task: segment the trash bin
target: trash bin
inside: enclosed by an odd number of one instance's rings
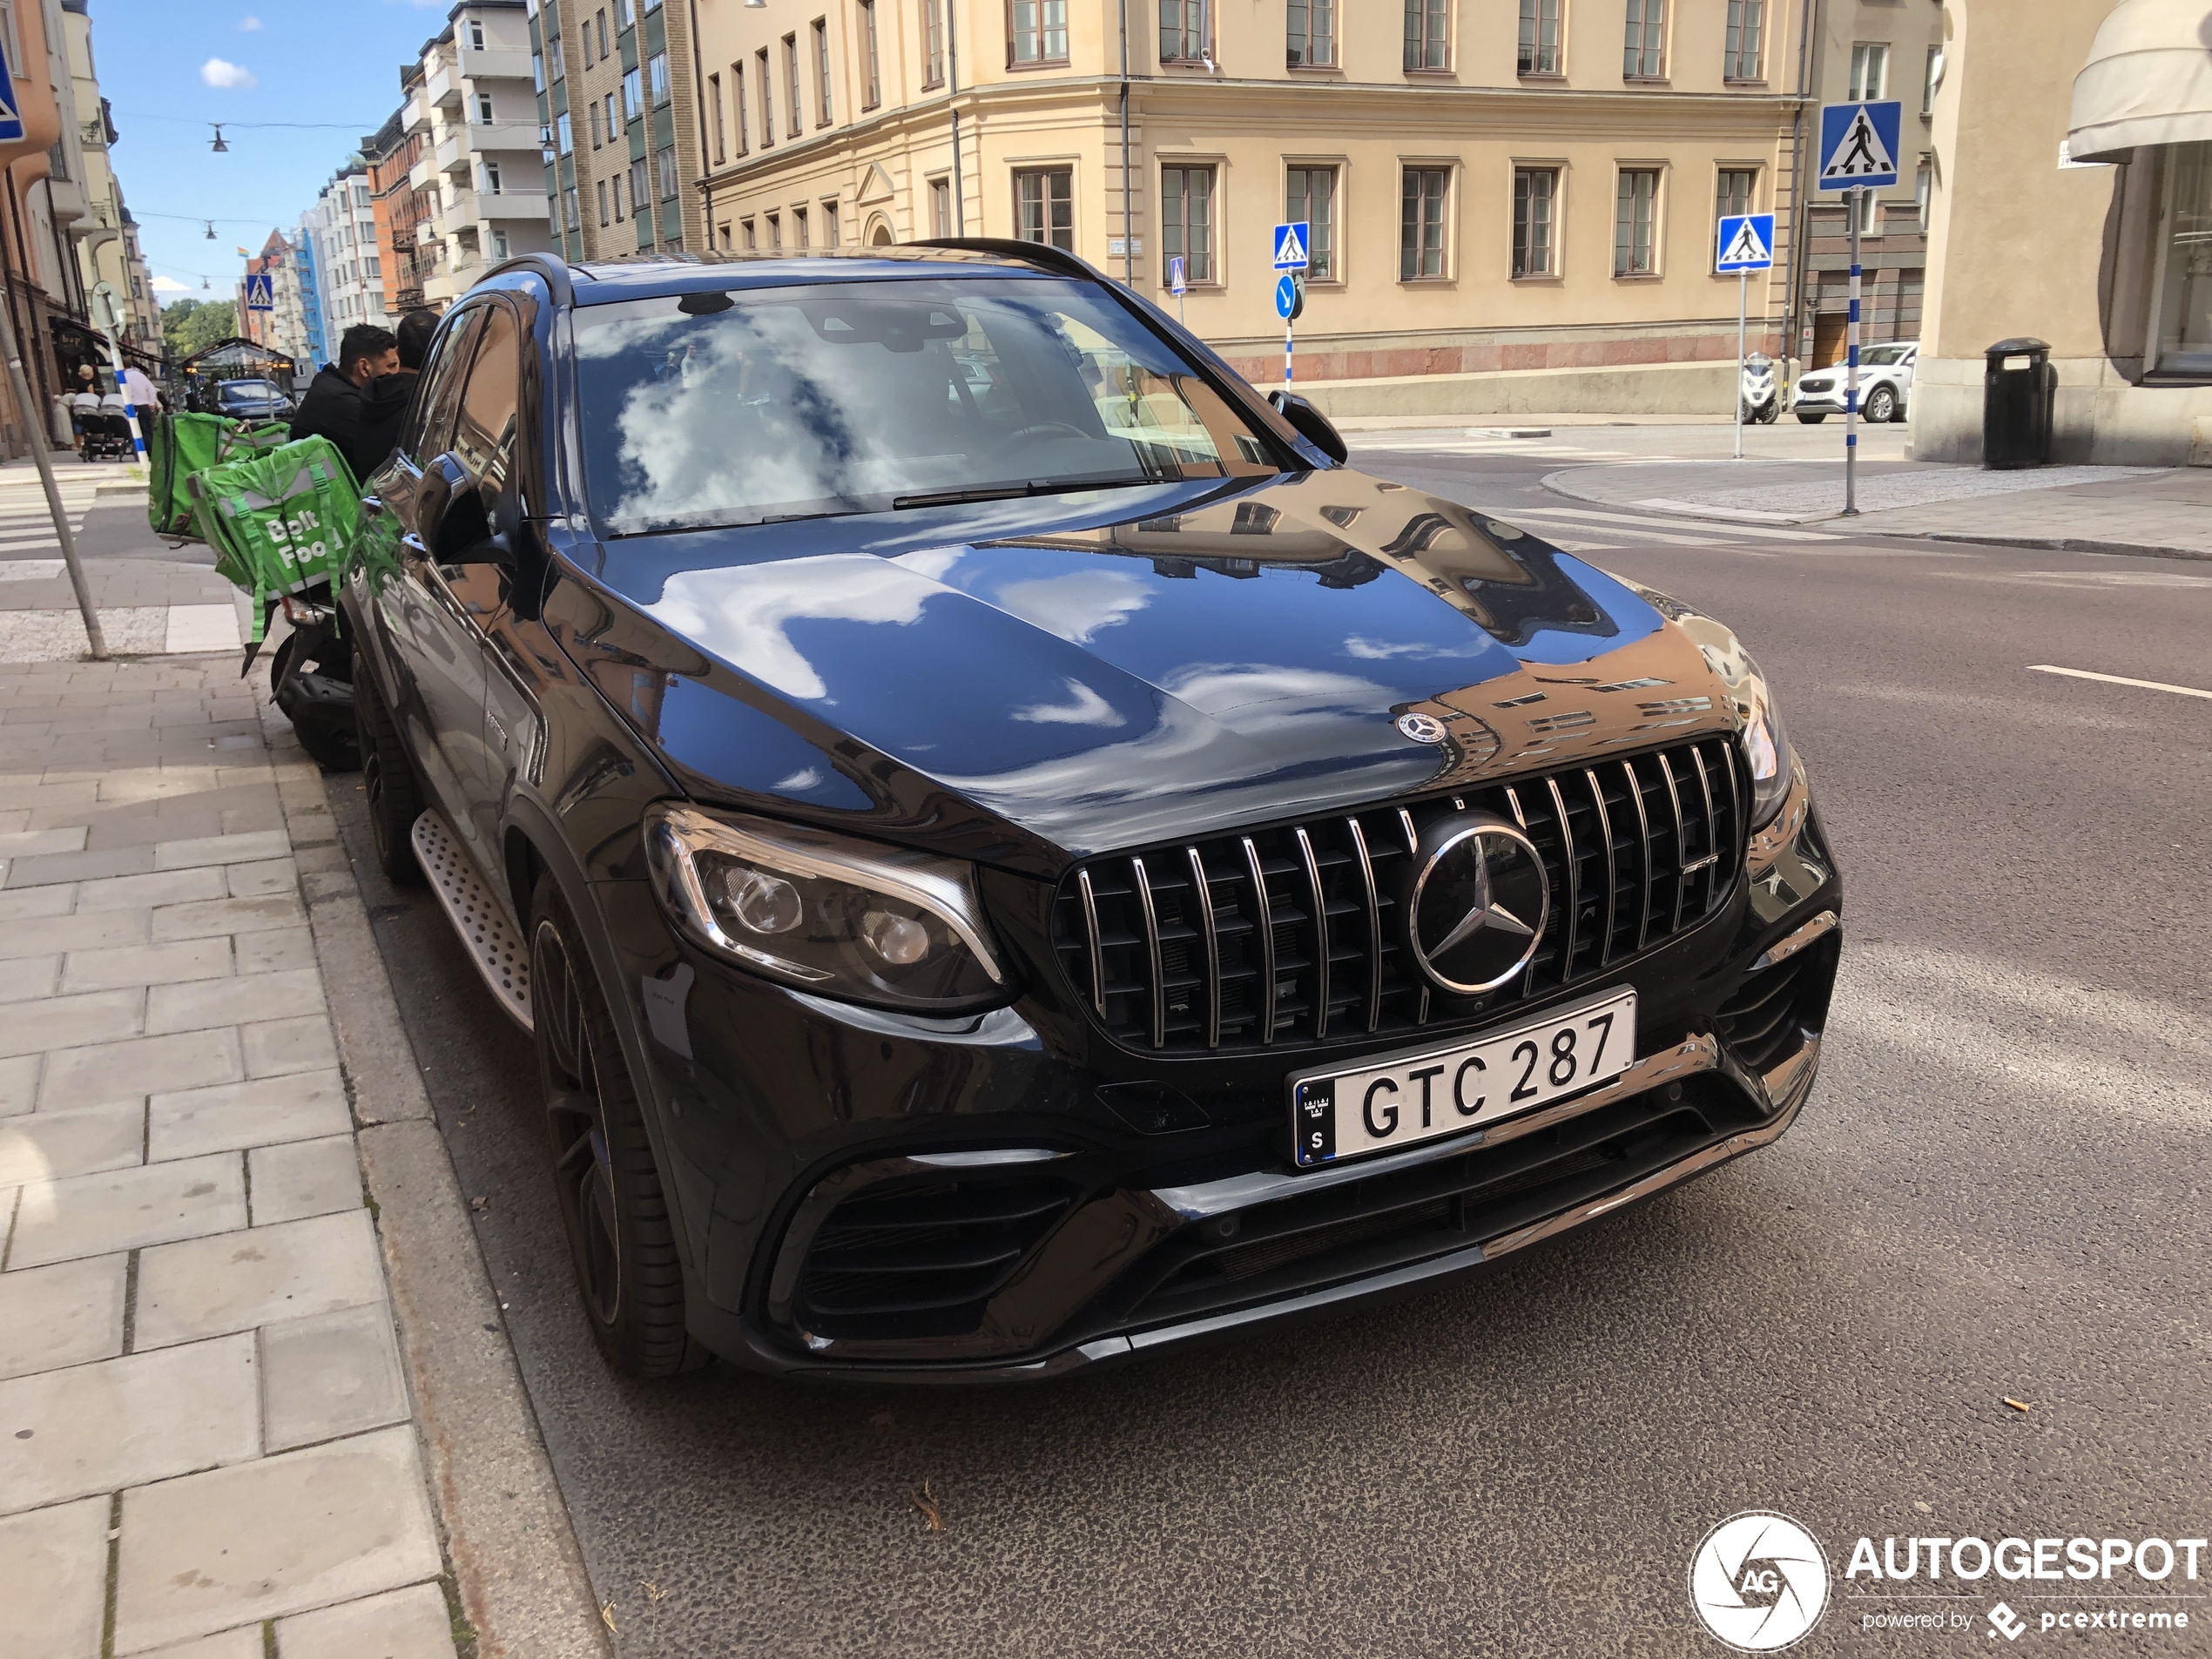
[[[2009,469],[2040,466],[2049,459],[2054,395],[2053,377],[2048,367],[2048,342],[2022,336],[1997,342],[1986,350],[1984,436],[1984,465],[1988,469]]]

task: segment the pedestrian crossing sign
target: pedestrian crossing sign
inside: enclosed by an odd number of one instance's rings
[[[0,142],[21,142],[25,137],[20,110],[3,53],[0,53]]]
[[[245,280],[246,308],[252,311],[269,311],[273,309],[273,275],[265,273],[248,273]]]
[[[1774,264],[1775,218],[1773,213],[1724,216],[1719,219],[1716,272],[1722,274],[1769,269]]]
[[[1273,268],[1278,271],[1303,271],[1308,267],[1311,237],[1311,222],[1298,222],[1276,226],[1273,238]]]
[[[1819,191],[1829,192],[1861,187],[1890,187],[1898,183],[1898,158],[1900,147],[1901,102],[1894,100],[1877,103],[1858,103],[1824,105],[1821,114],[1820,163],[1817,183]]]

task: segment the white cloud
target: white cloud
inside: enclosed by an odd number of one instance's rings
[[[179,293],[190,292],[189,286],[164,275],[156,275],[150,285],[156,293]]]
[[[258,85],[258,79],[249,69],[218,57],[211,57],[201,66],[200,74],[205,84],[211,87],[224,89],[249,89]]]
[[[260,19],[256,16],[249,14],[239,20],[235,28],[241,32],[253,32],[260,31],[264,27]]]

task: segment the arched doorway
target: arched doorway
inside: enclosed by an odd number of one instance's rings
[[[879,216],[873,219],[867,236],[867,245],[875,247],[891,246],[895,243],[895,237],[887,221]]]

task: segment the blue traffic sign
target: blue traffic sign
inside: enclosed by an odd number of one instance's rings
[[[254,311],[270,311],[273,309],[273,282],[272,273],[247,273],[245,283],[247,310]]]
[[[0,142],[22,142],[25,135],[19,106],[3,52],[0,52]]]
[[[1185,256],[1172,256],[1169,261],[1169,284],[1171,293],[1178,298],[1184,295],[1188,292],[1187,266]]]
[[[1822,106],[1817,190],[1827,192],[1860,187],[1890,187],[1898,183],[1902,103],[1892,99],[1885,102],[1832,105]]]
[[[1271,241],[1273,267],[1278,271],[1303,271],[1308,267],[1311,240],[1311,223],[1302,221],[1276,226]]]
[[[1774,264],[1775,217],[1774,213],[1722,216],[1718,223],[1716,272],[1723,274],[1768,269]]]
[[[1301,284],[1294,273],[1286,273],[1279,277],[1275,290],[1275,304],[1278,315],[1287,321],[1294,320],[1302,309]]]

